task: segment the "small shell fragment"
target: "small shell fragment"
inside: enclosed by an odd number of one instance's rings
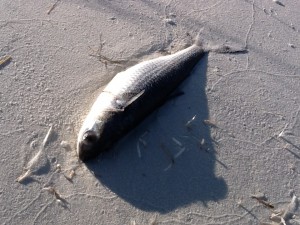
[[[71,170],[68,175],[64,175],[67,180],[71,182],[75,175],[76,175],[74,170]]]
[[[203,123],[209,126],[213,127],[217,127],[216,123],[214,121],[207,119],[202,121],[204,122]]]
[[[203,146],[205,144],[205,140],[206,139],[202,138],[200,144]]]
[[[166,22],[164,23],[174,26],[176,25],[176,22],[170,18],[166,18],[164,21]]]
[[[56,164],[56,171],[59,172],[61,171],[61,165],[60,164]]]
[[[267,199],[264,193],[259,192],[255,194],[251,194],[251,198],[262,200],[267,200]]]
[[[292,48],[296,48],[294,44],[290,43],[288,43],[288,46]]]

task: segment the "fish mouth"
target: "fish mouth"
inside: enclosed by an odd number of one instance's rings
[[[96,132],[91,130],[87,130],[82,136],[82,140],[79,141],[78,144],[77,150],[78,156],[81,161],[86,161],[96,156],[98,151],[99,151],[99,141],[98,143],[99,138]]]

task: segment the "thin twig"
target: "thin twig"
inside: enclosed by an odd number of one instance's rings
[[[53,11],[58,4],[59,1],[60,3],[60,0],[57,0],[51,7],[47,12],[48,15]]]

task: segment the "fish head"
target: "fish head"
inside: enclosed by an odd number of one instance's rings
[[[80,160],[85,161],[98,155],[101,150],[101,136],[103,128],[103,123],[100,121],[91,121],[89,122],[84,124],[84,125],[81,129],[78,136],[77,147],[77,153]]]

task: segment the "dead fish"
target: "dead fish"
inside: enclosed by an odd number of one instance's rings
[[[113,144],[126,134],[144,119],[148,115],[165,102],[170,95],[189,74],[203,56],[207,52],[202,45],[198,35],[193,45],[176,53],[169,55],[142,62],[119,73],[112,79],[98,97],[83,123],[78,135],[77,148],[77,153],[82,162],[95,157],[100,153],[111,148]],[[217,52],[229,53],[238,51],[222,46],[224,47],[214,50]]]

